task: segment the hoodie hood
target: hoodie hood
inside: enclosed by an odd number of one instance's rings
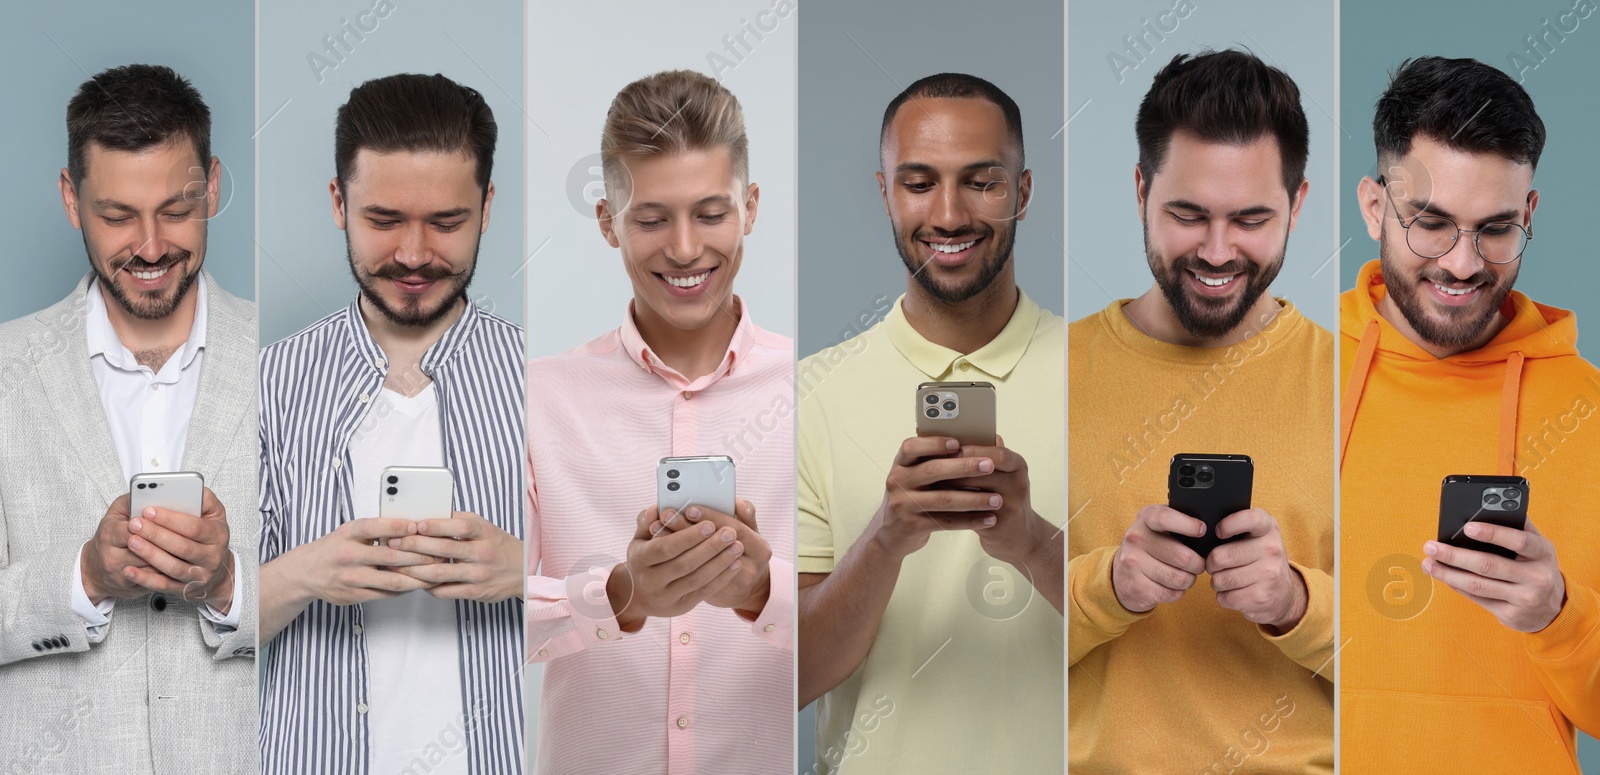
[[[1378,313],[1377,305],[1387,292],[1378,260],[1371,260],[1361,268],[1355,288],[1342,295],[1340,309],[1340,333],[1358,342],[1352,366],[1341,399],[1341,464],[1372,364],[1379,355],[1426,364],[1447,364],[1466,367],[1499,367],[1505,370],[1500,417],[1499,474],[1513,474],[1517,414],[1523,365],[1526,360],[1578,355],[1576,317],[1571,311],[1536,303],[1519,291],[1511,291],[1500,311],[1510,322],[1484,347],[1439,359],[1406,337]]]

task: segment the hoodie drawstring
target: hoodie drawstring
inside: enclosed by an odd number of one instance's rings
[[[1525,356],[1520,352],[1514,352],[1508,357],[1502,394],[1499,431],[1498,475],[1510,476],[1515,474],[1515,446],[1521,374]]]
[[[1377,319],[1369,319],[1356,352],[1352,369],[1340,407],[1340,468],[1342,472],[1342,465],[1358,407],[1375,353],[1380,336],[1380,327]],[[1520,370],[1520,354],[1517,366]]]

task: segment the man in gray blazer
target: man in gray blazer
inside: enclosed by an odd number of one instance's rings
[[[67,218],[82,234],[91,269],[66,299],[38,313],[0,326],[0,731],[0,773],[253,773],[257,771],[256,621],[256,465],[258,444],[255,307],[225,292],[203,269],[208,222],[218,211],[219,163],[209,150],[210,114],[196,89],[167,67],[132,65],[104,71],[83,85],[68,106],[68,164],[59,183]],[[128,481],[135,473],[199,471],[208,486],[200,515],[155,509],[129,515]]]

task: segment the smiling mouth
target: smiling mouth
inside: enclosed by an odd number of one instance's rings
[[[1204,285],[1211,288],[1221,288],[1230,285],[1240,274],[1233,274],[1220,277],[1214,277],[1206,276],[1190,270],[1190,274],[1197,280]]]
[[[974,239],[966,242],[958,243],[939,243],[925,242],[930,248],[939,253],[952,254],[963,252],[975,245],[978,240]]]
[[[1464,296],[1477,289],[1476,285],[1460,288],[1447,287],[1436,282],[1430,283],[1442,293],[1451,296]]]
[[[681,275],[672,275],[661,273],[654,273],[662,280],[675,288],[688,290],[696,288],[704,284],[715,270],[715,267],[693,274]]]

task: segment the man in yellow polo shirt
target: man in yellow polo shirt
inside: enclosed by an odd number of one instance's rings
[[[859,336],[805,359],[800,365],[798,443],[800,617],[799,674],[801,707],[818,698],[817,772],[831,775],[994,772],[1059,775],[1063,770],[1062,624],[1063,586],[1063,320],[1041,309],[1016,287],[1011,257],[1016,225],[1025,216],[1032,176],[1025,168],[1020,113],[1010,98],[986,80],[943,73],[914,82],[887,107],[882,131],[880,184],[899,252],[908,270],[907,290],[881,323]],[[917,386],[927,381],[984,381],[996,387],[996,446],[962,446],[953,439],[916,436]]]
[[[1154,286],[1137,299],[1120,301],[1069,326],[1069,492],[1069,771],[1076,773],[1333,773],[1333,335],[1266,291],[1280,268],[1307,189],[1308,126],[1294,81],[1247,53],[1225,51],[1176,58],[1157,75],[1139,110],[1136,194]],[[1214,536],[1233,539],[1202,556],[1172,535],[1205,536],[1207,524],[1167,507],[1169,461],[1179,453],[1244,454],[1254,460],[1252,507],[1221,518]]]

